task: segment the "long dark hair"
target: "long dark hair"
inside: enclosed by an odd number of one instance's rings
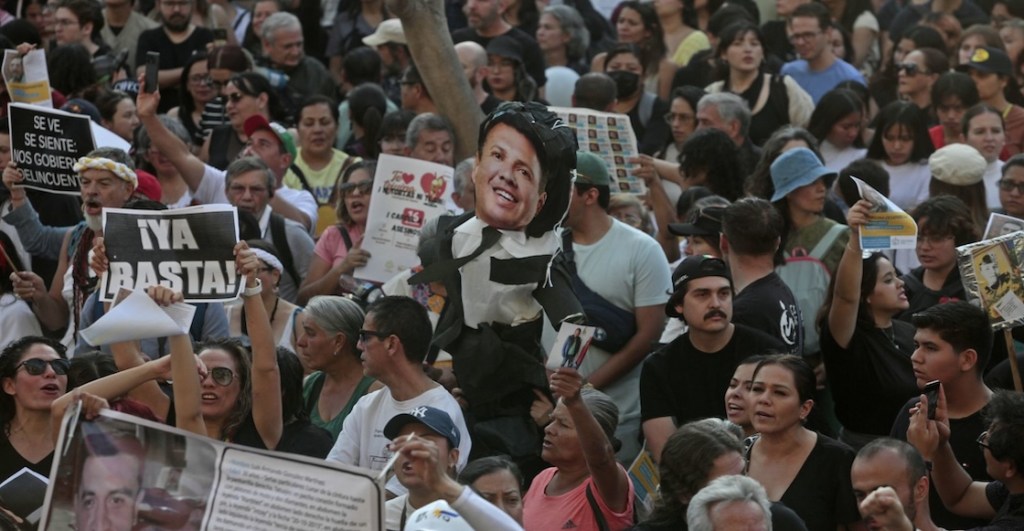
[[[639,56],[643,61],[646,57],[644,68],[646,73],[651,74],[658,72],[660,61],[667,55],[667,49],[664,43],[664,33],[657,15],[652,5],[641,3],[636,0],[625,0],[616,7],[612,14],[611,21],[614,30],[622,10],[627,8],[637,12],[640,16],[645,30],[650,31],[650,37],[637,43],[645,55]]]
[[[46,345],[53,349],[61,359],[66,359],[66,349],[59,341],[39,336],[25,336],[10,343],[0,353],[0,382],[7,378],[14,378],[16,374],[16,366],[20,363],[21,359],[33,345],[40,344]],[[4,392],[0,392],[0,432],[5,437],[10,436],[10,424],[16,414],[16,408],[14,396]]]
[[[716,70],[715,75],[715,79],[725,81],[727,87],[730,74],[730,67],[722,57],[728,50],[735,41],[746,37],[748,33],[753,33],[759,42],[763,43],[763,35],[759,27],[754,22],[744,19],[738,21],[728,25],[721,33],[715,53]],[[762,61],[758,68],[762,72],[764,69],[764,57],[765,51],[762,43]]]
[[[274,89],[267,78],[261,74],[254,72],[244,72],[235,74],[230,78],[229,83],[233,85],[242,93],[249,96],[257,97],[261,94],[267,94],[267,99],[268,113],[272,121],[276,121],[282,123],[287,123],[290,118],[286,113],[277,92]]]
[[[252,410],[251,364],[251,354],[237,339],[219,339],[202,343],[197,350],[200,354],[207,350],[215,349],[224,351],[231,357],[235,364],[235,377],[239,379],[239,395],[234,407],[222,424],[222,431],[221,436],[229,439],[233,437],[238,429],[250,414]]]
[[[193,66],[201,61],[208,61],[208,54],[204,51],[198,51],[190,56],[183,67],[179,82],[183,90],[179,90],[179,97],[180,109],[179,119],[184,123],[186,120],[180,118],[182,116],[190,116],[196,109],[196,103],[188,89],[189,83],[189,77]]]
[[[886,133],[893,127],[904,126],[913,136],[914,146],[909,158],[908,163],[919,163],[926,160],[935,151],[928,132],[924,114],[917,105],[910,102],[896,101],[884,107],[879,113],[875,120],[876,132],[868,149],[867,158],[881,161],[885,161],[888,156],[884,148],[883,139]]]
[[[807,129],[820,143],[825,141],[835,124],[851,114],[858,113],[863,116],[866,112],[864,104],[858,95],[847,89],[833,89],[825,94],[821,99],[811,115]],[[864,143],[859,133],[853,143],[853,147],[862,148]]]
[[[862,274],[859,289],[856,325],[860,331],[876,329],[874,318],[866,299],[873,291],[878,279],[878,262],[882,259],[888,259],[881,253],[875,252],[862,259]],[[827,317],[834,299],[835,287],[838,275],[832,275],[826,298],[820,309],[816,318],[817,328],[820,331],[824,321]]]

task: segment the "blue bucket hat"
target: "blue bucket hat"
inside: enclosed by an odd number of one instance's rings
[[[780,200],[798,188],[811,184],[821,178],[826,178],[830,179],[836,177],[836,172],[824,166],[814,152],[807,148],[801,147],[787,151],[777,158],[770,166],[770,172],[775,191],[770,201],[775,202]]]

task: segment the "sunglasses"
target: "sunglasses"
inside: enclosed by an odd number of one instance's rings
[[[233,103],[238,103],[241,99],[249,95],[239,92],[235,92],[225,96]]]
[[[234,377],[234,373],[231,369],[224,367],[216,367],[211,369],[207,376],[212,378],[214,382],[220,386],[225,387],[229,386],[233,381]],[[206,380],[204,376],[201,380],[202,381]]]
[[[1019,193],[1024,194],[1024,182],[1017,182],[1007,179],[1003,179],[998,181],[999,188],[1003,191],[1009,192],[1015,190]]]
[[[922,71],[916,63],[902,63],[897,65],[897,72],[901,71],[905,71],[908,76],[914,76],[921,72],[923,74],[927,72]]]
[[[32,358],[23,361],[14,367],[15,373],[19,368],[24,367],[28,375],[37,376],[44,374],[48,365],[51,367],[56,375],[66,375],[70,367],[70,361],[66,359],[57,359],[47,360],[40,358]]]
[[[369,342],[369,337],[375,337],[382,340],[390,336],[391,334],[382,332],[362,329],[358,330],[358,338],[360,342],[365,343]]]
[[[976,443],[982,448],[991,450],[991,449],[988,443],[989,437],[989,431],[985,431],[980,434],[976,440]]]
[[[361,192],[365,194],[371,192],[373,185],[373,180],[365,180],[367,181],[353,182],[349,182],[339,185],[339,192],[345,194],[358,189]]]

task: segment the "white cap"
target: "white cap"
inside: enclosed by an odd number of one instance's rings
[[[407,520],[404,531],[475,531],[469,524],[443,500],[437,500],[415,511]]]

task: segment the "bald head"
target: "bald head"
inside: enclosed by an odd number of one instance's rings
[[[455,44],[455,50],[464,73],[472,89],[476,90],[480,87],[480,83],[487,74],[487,68],[488,60],[486,52],[484,48],[476,42],[467,41]]]

